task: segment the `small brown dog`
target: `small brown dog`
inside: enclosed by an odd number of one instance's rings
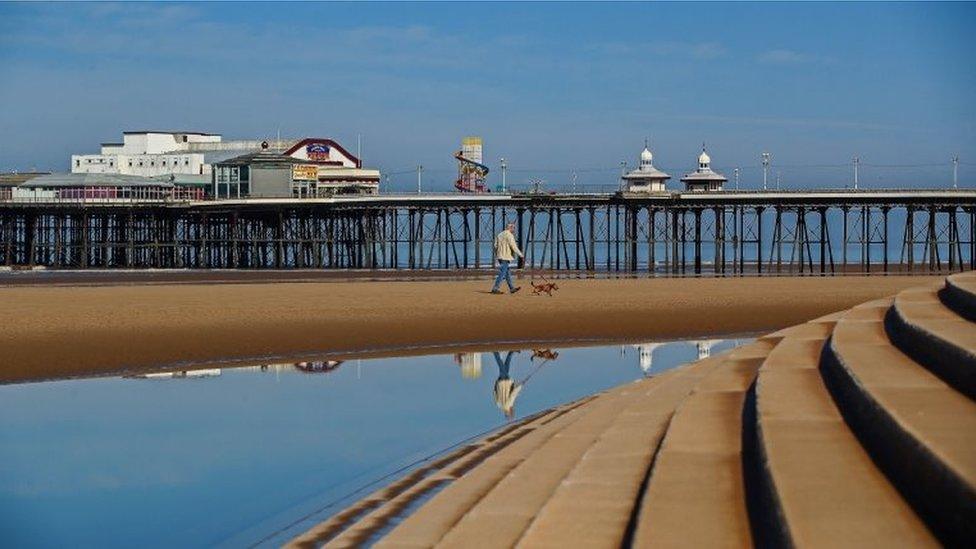
[[[550,297],[552,297],[553,292],[559,289],[558,285],[554,282],[550,281],[544,277],[542,277],[542,282],[530,281],[533,288],[533,295],[541,295],[544,293]]]

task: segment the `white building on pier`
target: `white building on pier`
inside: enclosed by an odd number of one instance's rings
[[[725,182],[727,182],[727,178],[721,174],[714,171],[710,168],[711,158],[707,153],[703,144],[701,153],[698,159],[698,168],[693,172],[687,174],[680,179],[685,185],[687,191],[721,191]]]
[[[268,149],[283,151],[295,144],[296,140],[242,140],[224,141],[221,135],[190,131],[124,131],[122,142],[101,143],[100,154],[76,154],[71,156],[71,173],[122,174],[148,177],[170,175],[196,176],[202,182],[210,182],[211,166],[215,163],[244,153],[261,151],[264,144]]]
[[[622,176],[625,186],[627,192],[666,192],[665,184],[668,179],[670,179],[670,175],[661,171],[654,167],[653,162],[653,156],[645,141],[645,147],[641,153],[638,168]]]

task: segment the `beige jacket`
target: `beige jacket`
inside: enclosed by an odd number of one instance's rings
[[[499,233],[495,238],[494,245],[497,259],[510,261],[514,260],[514,256],[523,257],[523,253],[519,248],[512,232],[506,229]]]

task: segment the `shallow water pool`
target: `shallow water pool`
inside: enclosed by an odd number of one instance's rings
[[[511,421],[562,403],[685,363],[748,341],[733,339],[459,354],[333,362],[326,361],[226,369],[210,369],[136,377],[87,379],[0,386],[0,540],[9,547],[132,547],[278,546],[423,460]]]

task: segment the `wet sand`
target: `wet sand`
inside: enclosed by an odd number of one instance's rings
[[[0,383],[162,368],[196,363],[233,362],[283,362],[307,356],[344,356],[370,350],[371,356],[407,349],[432,351],[446,347],[573,339],[638,340],[678,339],[722,334],[767,332],[932,281],[940,277],[842,277],[689,279],[559,280],[560,289],[553,298],[532,296],[526,280],[521,294],[492,295],[487,292],[489,281],[351,281],[151,284],[126,284],[35,286],[0,286],[0,304],[4,313],[0,334]]]

